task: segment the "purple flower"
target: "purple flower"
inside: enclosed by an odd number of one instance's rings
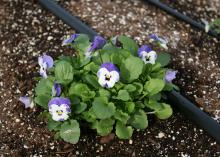
[[[157,55],[155,51],[154,51],[149,47],[150,46],[145,45],[141,46],[138,50],[138,56],[143,60],[145,64],[149,63],[151,64],[155,64],[156,58],[157,60]]]
[[[19,100],[21,102],[24,104],[25,108],[33,108],[34,107],[34,103],[32,99],[30,97],[24,96],[22,97],[20,97]]]
[[[40,74],[43,78],[47,78],[47,75],[46,70],[52,68],[53,66],[53,58],[51,56],[43,54],[45,55],[38,57],[38,63],[40,66]]]
[[[89,52],[91,52],[95,50],[100,49],[106,44],[106,41],[103,37],[99,36],[95,36],[94,40],[93,41],[89,50]]]
[[[176,78],[177,71],[169,70],[166,72],[165,79],[166,81],[170,83],[172,82],[172,80]]]
[[[71,113],[71,109],[70,107],[71,103],[69,99],[67,98],[56,97],[52,99],[51,99],[48,104],[49,111],[52,116],[52,119],[55,121],[64,121],[68,119],[69,117],[69,115],[67,114]]]
[[[154,42],[157,43],[157,44],[165,49],[168,49],[167,45],[168,41],[166,39],[159,37],[155,34],[153,34],[149,36],[150,40],[150,42]]]
[[[74,42],[75,40],[79,35],[80,34],[72,34],[73,35],[66,37],[68,38],[64,40],[63,39],[62,46],[70,44]]]
[[[55,82],[54,83],[54,84],[52,88],[52,96],[54,96],[59,97],[61,93],[61,85]]]
[[[111,88],[115,85],[115,83],[119,81],[120,77],[119,71],[117,67],[112,63],[110,62],[105,62],[107,63],[103,63],[100,67],[100,68],[97,73],[98,81],[99,83],[102,87]]]

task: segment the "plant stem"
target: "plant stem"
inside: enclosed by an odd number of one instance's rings
[[[146,114],[155,114],[157,112],[153,111],[151,112],[146,112]]]
[[[149,93],[145,93],[138,99],[141,100]]]
[[[102,63],[103,65],[103,61],[102,56],[99,50],[98,54],[99,52],[99,56]]]

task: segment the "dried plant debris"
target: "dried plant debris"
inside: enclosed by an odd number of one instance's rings
[[[47,131],[45,127],[44,116],[39,114],[39,109],[25,109],[17,99],[20,96],[26,93],[31,96],[34,83],[33,79],[37,74],[35,73],[37,66],[36,62],[39,54],[47,51],[51,56],[56,57],[62,54],[73,54],[74,52],[60,46],[64,35],[74,33],[74,31],[42,8],[34,1],[12,0],[1,0],[0,5],[10,10],[10,14],[6,18],[4,25],[1,25],[0,44],[0,97],[1,103],[0,108],[2,112],[0,114],[0,154],[4,156],[41,156],[139,156],[195,156],[219,156],[220,152],[220,146],[204,132],[195,126],[185,117],[176,111],[174,115],[170,119],[163,122],[152,120],[150,129],[144,132],[139,131],[135,132],[132,141],[121,141],[116,138],[106,144],[100,144],[100,138],[86,128],[82,129],[82,137],[77,145],[71,145],[58,140],[54,140],[54,136]],[[167,37],[174,45],[170,52],[173,56],[173,68],[178,69],[182,74],[177,83],[181,86],[181,90],[193,100],[199,100],[204,109],[214,114],[219,107],[219,104],[215,107],[219,100],[219,59],[215,49],[218,42],[206,36],[201,47],[197,45],[199,33],[184,24],[169,16],[152,6],[146,5],[140,1],[109,1],[111,0],[100,1],[96,0],[90,1],[79,0],[81,1],[60,1],[61,4],[71,10],[98,31],[100,30],[105,36],[112,36],[113,34],[123,34],[133,36],[141,44],[145,42],[150,31]]]

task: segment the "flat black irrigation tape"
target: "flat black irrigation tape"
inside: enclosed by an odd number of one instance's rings
[[[158,0],[146,0],[150,3],[165,11],[175,17],[187,23],[196,28],[200,29],[201,31],[205,31],[205,26],[202,24],[183,14],[174,9],[163,3]],[[210,30],[208,33],[209,35],[214,37],[218,39],[219,41],[220,39],[220,35],[219,35],[214,31]]]
[[[202,128],[219,143],[220,143],[220,126],[217,121],[214,120],[209,116],[197,107],[186,98],[179,93],[175,91],[173,91],[166,94],[170,102],[181,110],[185,115],[187,117],[193,121],[195,123]],[[68,12],[52,0],[39,0],[39,3],[44,7],[53,13],[67,24],[79,32],[88,34],[91,38],[91,39],[95,37],[94,36],[98,34],[93,30],[86,25],[81,22],[80,20],[73,16]]]

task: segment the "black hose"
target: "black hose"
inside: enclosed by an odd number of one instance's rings
[[[187,23],[196,28],[200,29],[201,31],[205,31],[205,26],[202,24],[183,14],[172,8],[161,2],[159,1],[161,0],[146,0],[149,2],[154,5],[170,14],[175,17]],[[219,41],[220,39],[220,35],[218,35],[215,31],[211,30],[210,29],[208,33],[211,37],[212,36],[218,39]]]
[[[171,91],[173,92],[167,93],[167,96],[169,100],[172,104],[173,105],[177,106],[185,115],[187,117],[193,121],[195,123],[202,128],[219,143],[220,143],[220,125],[214,120],[200,109],[197,107],[186,98],[179,93],[175,91]],[[81,33],[87,33],[91,38],[95,38],[93,37],[98,34],[93,30],[84,24],[78,19],[71,15],[52,0],[39,0],[40,4],[44,7],[45,7],[50,11],[52,12],[67,24]]]
[[[56,3],[55,1],[51,0],[39,0],[39,2],[40,4],[51,12],[59,18],[63,20],[64,24],[65,23],[76,30],[78,32],[82,33],[87,34],[89,35],[91,39],[98,34],[92,29],[85,24],[80,20],[74,16],[73,16],[68,12]]]

